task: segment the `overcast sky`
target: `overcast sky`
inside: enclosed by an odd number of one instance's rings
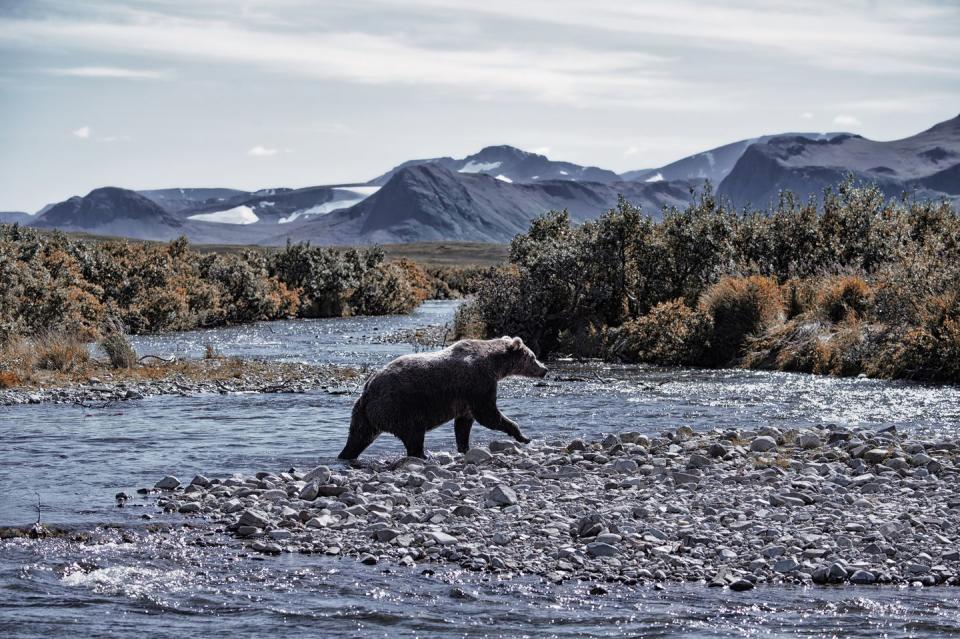
[[[849,130],[876,139],[894,139],[912,134],[960,113],[960,3],[859,1],[791,2],[774,0],[707,2],[619,0],[404,0],[400,1],[202,0],[0,0],[0,210],[27,210],[108,184],[137,189],[182,186],[224,186],[248,189],[364,181],[407,159],[445,155],[461,157],[488,145],[509,144],[561,159],[621,171],[651,167],[721,144],[766,133]]]

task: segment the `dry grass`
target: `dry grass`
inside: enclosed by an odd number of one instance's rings
[[[742,347],[750,337],[758,335],[785,320],[785,312],[782,293],[775,279],[761,276],[752,276],[744,278],[725,277],[705,291],[700,300],[700,309],[713,321],[713,331],[707,355],[708,362],[713,365],[730,365],[740,353]]]
[[[59,331],[48,333],[34,341],[35,353],[35,366],[43,370],[47,370],[66,373],[83,371],[91,361],[90,351],[87,343],[78,337]]]
[[[0,347],[0,389],[34,389],[66,387],[86,383],[93,377],[107,383],[128,382],[133,383],[173,379],[190,382],[211,382],[244,379],[251,379],[268,384],[275,383],[279,384],[308,376],[329,378],[334,381],[351,381],[360,374],[353,369],[261,360],[245,360],[217,355],[202,359],[176,360],[171,362],[155,359],[148,359],[141,363],[134,360],[131,365],[118,367],[109,358],[95,358],[90,355],[89,345],[80,339],[58,334],[35,338],[17,338]]]
[[[874,292],[868,283],[861,277],[848,275],[829,279],[822,283],[817,293],[816,306],[826,319],[836,323],[863,318],[871,307],[874,299]]]
[[[0,389],[13,388],[20,385],[22,382],[21,378],[15,373],[11,371],[0,372]]]
[[[794,278],[788,280],[781,285],[786,316],[788,320],[804,315],[816,306],[817,296],[816,280],[810,279],[800,279]]]
[[[93,360],[81,370],[66,371],[34,370],[25,378],[17,372],[7,371],[0,373],[0,388],[6,379],[11,383],[5,388],[34,389],[68,387],[89,382],[92,377],[106,383],[129,383],[174,380],[178,382],[210,382],[249,379],[265,384],[281,384],[307,376],[324,377],[337,382],[348,382],[358,378],[359,372],[349,368],[321,367],[304,364],[255,360],[242,360],[238,358],[221,358],[212,360],[201,359],[179,360],[172,362],[151,361],[132,368],[112,368],[107,361]]]
[[[0,373],[3,377],[0,387],[11,388],[29,385],[39,376],[62,375],[84,375],[91,368],[92,360],[88,344],[78,336],[72,336],[59,331],[49,333],[33,338],[13,338],[0,347]]]

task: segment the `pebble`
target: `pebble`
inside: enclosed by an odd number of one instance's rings
[[[173,490],[179,487],[181,483],[176,477],[171,475],[167,475],[157,482],[154,487],[158,489],[165,490]]]
[[[427,537],[439,545],[444,546],[455,544],[457,543],[456,537],[443,532],[435,531],[427,532]]]
[[[602,542],[595,542],[587,544],[586,549],[591,556],[598,557],[612,557],[618,554],[618,551],[616,547],[610,544]]]
[[[471,448],[465,453],[464,458],[465,463],[478,465],[491,459],[493,459],[491,453],[479,448]]]
[[[760,436],[751,441],[750,450],[756,452],[768,452],[777,448],[776,440],[772,437],[768,436]]]
[[[798,436],[796,441],[798,446],[803,449],[807,450],[821,447],[821,438],[815,433],[811,431],[803,431]]]
[[[738,591],[769,584],[823,585],[892,583],[925,587],[960,582],[960,460],[954,442],[929,441],[863,428],[810,427],[801,432],[766,428],[754,431],[666,432],[663,436],[609,435],[599,441],[537,442],[521,447],[504,444],[458,456],[435,452],[429,459],[373,460],[367,463],[209,479],[200,474],[188,487],[164,479],[157,483],[174,486],[154,495],[160,509],[191,520],[185,533],[207,542],[210,528],[225,529],[226,538],[259,553],[313,552],[400,568],[437,563],[500,574],[533,574],[556,583],[571,579],[605,582],[697,582]],[[775,464],[768,457],[746,454],[739,442],[750,442],[749,449],[779,450]]]
[[[514,442],[510,441],[491,441],[488,446],[489,450],[493,453],[517,453],[519,449],[518,445]]]
[[[269,517],[265,512],[258,510],[248,509],[241,514],[238,520],[238,524],[242,526],[251,526],[259,528],[266,528],[270,523]]]
[[[503,484],[499,484],[494,486],[487,495],[487,499],[494,504],[504,506],[516,504],[518,500],[516,492],[508,486]]]
[[[856,570],[849,579],[851,583],[861,585],[866,585],[875,583],[876,577],[872,572],[865,570]]]
[[[326,466],[321,465],[311,470],[303,476],[302,481],[309,483],[314,483],[319,486],[320,485],[329,484],[331,477],[331,470]]]

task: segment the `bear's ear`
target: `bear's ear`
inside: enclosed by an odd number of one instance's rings
[[[522,339],[518,337],[514,337],[511,341],[508,347],[509,350],[518,350],[522,348],[523,344]]]

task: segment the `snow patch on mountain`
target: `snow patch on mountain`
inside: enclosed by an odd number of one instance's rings
[[[325,215],[337,210],[350,207],[362,201],[364,198],[358,199],[347,199],[328,202],[305,209],[298,210],[293,212],[289,215],[279,219],[277,223],[285,224],[293,221],[301,217],[320,215]]]
[[[226,224],[233,224],[242,225],[253,224],[259,221],[259,218],[250,206],[242,205],[233,208],[211,213],[198,214],[187,217],[188,219],[199,221]]]
[[[646,179],[645,182],[659,182],[664,180],[664,178],[661,172],[657,172],[656,174]]]
[[[495,176],[496,179],[507,183],[513,183],[513,180],[506,176],[502,174],[499,174]]]
[[[327,202],[304,209],[295,211],[286,216],[279,219],[277,223],[284,224],[292,222],[298,218],[319,215],[325,215],[341,209],[348,208],[362,201],[379,190],[380,186],[354,186],[334,189],[334,197],[344,198]]]
[[[460,168],[458,172],[463,173],[475,173],[491,171],[501,166],[502,162],[498,161],[497,162],[481,163],[472,160]]]

